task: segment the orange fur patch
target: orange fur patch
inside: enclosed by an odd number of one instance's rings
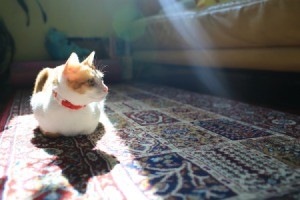
[[[91,87],[88,83],[88,80],[94,78],[94,76],[93,69],[89,67],[85,66],[82,66],[81,70],[80,70],[77,72],[68,76],[67,77],[68,81],[67,82],[68,87],[78,93],[83,94],[90,89],[91,89]]]
[[[47,88],[52,86],[53,84],[56,85],[58,84],[57,69],[58,68],[53,69],[51,68],[44,68],[44,69],[40,71],[36,79],[34,88],[33,93],[34,94],[38,92],[46,90]]]

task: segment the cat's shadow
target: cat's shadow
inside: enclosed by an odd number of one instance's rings
[[[88,182],[92,177],[102,175],[110,172],[113,168],[118,162],[118,161],[115,157],[104,152],[96,149],[95,148],[97,141],[101,139],[104,134],[104,128],[100,122],[98,126],[94,133],[88,136],[63,137],[55,138],[48,138],[42,135],[42,134],[37,127],[34,131],[34,136],[30,142],[37,148],[41,148],[49,154],[54,156],[54,159],[49,163],[47,167],[59,166],[62,174],[68,181],[73,187],[77,191],[82,194],[86,193],[87,187]]]

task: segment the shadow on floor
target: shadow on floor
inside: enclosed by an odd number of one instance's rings
[[[97,141],[101,139],[104,133],[104,129],[100,122],[97,130],[92,134],[88,136],[83,135],[79,136],[71,137],[47,138],[43,136],[40,132],[38,128],[34,131],[34,136],[30,142],[37,148],[41,148],[49,154],[55,156],[52,162],[47,165],[50,167],[54,165],[59,167],[63,176],[65,177],[75,190],[82,194],[86,193],[88,180],[94,176],[103,175],[110,172],[118,162],[115,157],[104,152],[96,149],[94,149]]]

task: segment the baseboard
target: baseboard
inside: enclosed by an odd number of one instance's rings
[[[298,91],[300,91],[300,73],[280,72],[263,71],[257,70],[217,69],[219,68],[180,67],[164,65],[156,65],[138,64],[139,67],[134,67],[134,80],[167,85],[192,91],[241,101],[252,104],[268,107],[279,110],[287,111],[293,113],[300,113],[300,96]]]

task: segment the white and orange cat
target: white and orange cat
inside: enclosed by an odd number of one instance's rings
[[[98,125],[100,116],[104,110],[104,101],[109,89],[103,82],[103,73],[97,70],[93,64],[95,52],[92,52],[84,61],[80,62],[76,53],[72,53],[66,63],[53,69],[49,68],[43,69],[38,75],[35,84],[34,90],[31,99],[31,105],[33,113],[39,124],[39,128],[44,135],[49,137],[68,136],[72,136],[82,134],[84,135],[93,133]]]

